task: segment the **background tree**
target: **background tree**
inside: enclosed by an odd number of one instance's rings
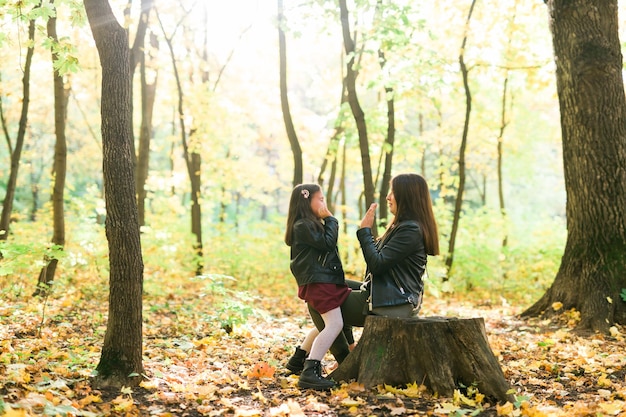
[[[333,132],[330,138],[326,154],[322,162],[317,179],[318,183],[326,190],[326,199],[328,207],[331,212],[335,211],[336,202],[338,193],[342,192],[341,189],[336,193],[334,192],[337,173],[337,169],[339,153],[339,148],[343,139],[345,144],[345,128],[344,124],[346,118],[344,105],[347,104],[347,94],[345,86],[345,76],[342,81],[341,97],[338,115],[334,123],[334,127]],[[326,171],[329,161],[330,163],[330,172],[327,185],[325,179]],[[340,182],[345,181],[344,176],[340,176]]]
[[[179,20],[175,27],[174,31],[169,35],[166,34],[166,30],[161,19],[159,12],[157,12],[157,17],[170,52],[171,63],[174,73],[176,84],[178,102],[177,107],[177,117],[180,129],[180,134],[183,151],[183,158],[186,166],[191,188],[191,232],[195,239],[193,247],[194,253],[195,275],[201,275],[204,267],[203,253],[202,218],[201,195],[201,172],[202,159],[200,153],[200,147],[199,140],[195,136],[197,129],[191,128],[187,133],[183,83],[178,68],[177,60],[173,44],[173,39],[178,29],[182,24],[187,15],[194,10],[190,9],[185,12],[184,17]]]
[[[547,0],[553,39],[557,86],[561,116],[562,141],[566,192],[567,240],[560,267],[553,283],[542,298],[524,312],[524,316],[544,314],[548,316],[561,309],[577,309],[581,315],[579,328],[607,332],[614,323],[626,324],[626,304],[620,297],[626,287],[626,171],[626,103],[622,74],[623,65],[618,32],[618,0]]]
[[[97,366],[96,386],[110,386],[137,385],[141,380],[142,366],[142,312],[143,264],[140,239],[134,176],[131,115],[131,71],[127,32],[119,25],[107,0],[85,0],[85,9],[100,58],[102,73],[101,111],[103,156],[103,170],[106,211],[105,227],[108,242],[110,275],[109,282],[109,309],[107,326],[100,360]]]
[[[47,22],[48,37],[52,40],[51,51],[51,57],[53,72],[54,116],[55,146],[54,150],[53,177],[54,184],[51,197],[53,209],[53,234],[51,242],[62,250],[65,244],[65,222],[64,199],[67,159],[67,147],[65,130],[67,114],[67,102],[69,95],[69,88],[65,88],[63,78],[59,71],[60,59],[57,49],[59,40],[56,27],[57,20],[56,16],[51,16]],[[45,292],[54,279],[58,260],[57,256],[44,260],[44,265],[39,273],[37,293]]]
[[[302,152],[301,148],[294,125],[289,105],[287,79],[287,67],[286,46],[285,27],[286,25],[282,0],[277,0],[278,18],[277,22],[279,38],[279,68],[280,90],[281,107],[287,136],[292,150],[294,162],[294,174],[292,183],[294,187],[303,182],[303,175]]]
[[[363,185],[363,189],[365,200],[365,208],[369,207],[375,200],[375,192],[371,164],[368,133],[365,114],[360,104],[356,87],[356,80],[358,73],[358,69],[355,64],[356,60],[355,58],[356,52],[355,41],[352,37],[350,26],[349,12],[346,0],[339,0],[341,26],[344,46],[346,55],[348,58],[346,65],[346,86],[349,105],[355,121],[358,133],[362,172]]]
[[[136,171],[135,175],[138,206],[139,226],[145,225],[145,202],[147,194],[146,189],[146,183],[148,176],[151,138],[152,134],[152,122],[156,92],[156,74],[148,79],[146,64],[146,56],[150,57],[150,52],[158,47],[158,41],[152,36],[148,49],[145,45],[145,39],[149,24],[150,15],[153,5],[153,0],[141,0],[141,9],[134,41],[131,50],[131,81],[138,64],[139,69],[141,121],[139,131],[138,148],[136,154]],[[131,1],[125,9],[125,14],[129,16]]]
[[[469,72],[465,63],[466,48],[470,22],[476,1],[472,0],[465,25],[464,35],[459,54],[459,64],[463,80],[465,95],[465,117],[462,135],[458,153],[458,184],[453,213],[452,228],[450,234],[448,246],[448,252],[446,256],[445,265],[449,272],[453,264],[456,238],[459,225],[461,212],[463,205],[463,196],[465,191],[466,169],[466,150],[469,131],[469,125],[472,106],[472,98],[468,79]]]
[[[30,100],[30,83],[31,69],[34,51],[35,27],[35,21],[37,14],[35,13],[33,17],[21,16],[22,19],[26,18],[28,21],[28,44],[22,79],[22,103],[18,129],[14,145],[12,142],[9,131],[7,121],[5,118],[1,98],[0,101],[0,113],[2,125],[10,156],[10,169],[9,178],[6,187],[6,193],[3,202],[2,211],[0,215],[0,240],[7,240],[9,234],[15,194],[22,151],[24,144],[28,119],[28,115]]]

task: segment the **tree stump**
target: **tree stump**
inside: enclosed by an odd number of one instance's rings
[[[452,396],[455,390],[461,384],[468,386],[475,384],[481,393],[502,402],[510,401],[514,403],[514,397],[509,392],[510,387],[488,343],[483,318],[462,319],[438,317],[416,318],[391,318],[379,316],[367,316],[360,340],[356,347],[338,367],[330,375],[335,381],[344,382],[355,380],[367,387],[383,384],[398,386],[415,383],[423,384],[433,392],[446,397]]]

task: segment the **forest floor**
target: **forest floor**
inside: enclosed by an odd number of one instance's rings
[[[208,314],[215,306],[196,289],[179,289],[172,291],[147,293],[144,302],[144,381],[140,386],[105,390],[91,388],[90,381],[98,361],[106,327],[107,305],[100,296],[91,298],[80,292],[65,289],[45,300],[26,296],[8,297],[0,303],[0,415],[13,416],[49,415],[54,416],[344,416],[626,416],[626,344],[622,328],[614,328],[610,336],[595,335],[582,337],[572,331],[578,319],[576,311],[564,312],[554,321],[519,319],[520,308],[504,305],[473,305],[448,295],[444,299],[426,298],[422,314],[466,318],[483,317],[490,345],[517,399],[516,403],[496,404],[478,393],[460,390],[451,398],[434,396],[421,386],[365,388],[356,383],[344,384],[328,393],[297,389],[297,377],[286,375],[282,365],[309,328],[304,306],[291,296],[251,298],[254,313],[242,304],[220,304],[219,315]],[[333,367],[332,356],[326,356],[324,366]]]

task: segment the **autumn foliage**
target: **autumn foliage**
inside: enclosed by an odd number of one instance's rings
[[[422,314],[464,317],[484,317],[491,347],[514,391],[516,403],[497,404],[472,386],[460,388],[448,399],[427,391],[418,381],[405,387],[380,386],[367,390],[358,384],[348,383],[329,393],[302,391],[297,386],[297,377],[287,375],[282,365],[310,325],[303,305],[296,297],[290,276],[276,277],[271,284],[254,289],[252,283],[218,275],[192,278],[183,274],[168,274],[156,268],[147,271],[144,301],[144,380],[139,387],[105,391],[91,389],[90,380],[98,360],[106,324],[106,280],[92,267],[85,267],[70,278],[59,279],[46,299],[30,297],[28,281],[5,275],[0,310],[0,406],[6,416],[88,416],[103,415],[126,416],[152,415],[157,416],[331,416],[340,415],[431,416],[563,416],[622,415],[626,414],[625,345],[623,329],[614,327],[610,336],[581,337],[571,330],[579,318],[575,311],[561,311],[559,304],[552,307],[560,312],[557,321],[521,320],[516,317],[522,308],[505,304],[468,302],[458,295],[427,293]],[[333,365],[332,356],[327,356],[324,362],[329,371]]]

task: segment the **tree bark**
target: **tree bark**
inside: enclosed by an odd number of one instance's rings
[[[294,174],[292,183],[294,187],[303,182],[303,170],[302,151],[293,122],[289,107],[287,81],[286,58],[286,45],[285,34],[283,28],[285,20],[283,10],[283,0],[277,0],[278,16],[279,50],[279,75],[280,93],[282,113],[287,135],[291,146],[294,160]]]
[[[367,387],[383,384],[398,386],[416,383],[423,384],[434,393],[443,396],[452,396],[455,390],[475,384],[481,393],[502,402],[515,401],[509,391],[510,387],[488,343],[483,318],[462,319],[433,317],[423,318],[393,318],[378,316],[368,316],[360,339],[355,349],[330,375],[335,381],[347,382],[353,379]]]
[[[619,297],[626,285],[626,165],[626,103],[622,74],[623,64],[618,33],[618,0],[547,0],[555,54],[557,89],[560,104],[565,184],[566,192],[567,241],[559,270],[553,283],[541,299],[524,312],[522,316],[549,315],[555,314],[554,302],[565,310],[575,309],[580,312],[579,330],[607,332],[614,323],[626,324],[626,303]]]
[[[106,211],[105,227],[109,250],[110,276],[109,310],[107,326],[100,361],[96,369],[97,374],[93,382],[96,387],[112,386],[116,387],[137,385],[141,381],[142,365],[142,297],[143,269],[134,178],[131,115],[131,72],[127,33],[119,24],[106,0],[85,0],[84,5],[99,55],[102,71],[101,115],[102,122],[103,169]]]

